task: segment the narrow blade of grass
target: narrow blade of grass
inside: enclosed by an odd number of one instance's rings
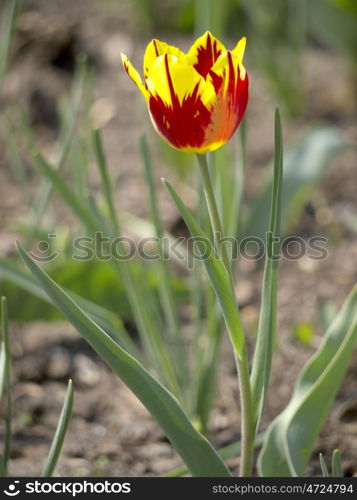
[[[14,129],[9,120],[5,120],[5,141],[8,151],[10,159],[10,166],[13,172],[14,177],[17,184],[21,190],[22,195],[28,206],[31,206],[31,194],[29,188],[29,183],[24,164],[21,157]]]
[[[78,60],[73,88],[71,103],[68,107],[68,111],[66,115],[63,119],[62,128],[62,138],[60,142],[58,157],[53,169],[58,172],[63,166],[67,156],[71,143],[81,104],[82,97],[85,85],[87,73],[86,62],[82,56]],[[36,230],[39,227],[41,220],[45,211],[53,188],[53,184],[51,179],[44,179],[40,186],[35,204],[36,220],[34,226]]]
[[[278,273],[279,255],[276,255],[277,248],[280,249],[280,245],[276,244],[279,236],[280,218],[282,174],[283,165],[282,134],[280,116],[278,109],[276,109],[275,118],[275,147],[274,178],[270,217],[269,231],[266,241],[266,257],[263,281],[260,314],[258,328],[258,335],[253,360],[251,377],[252,393],[256,426],[258,426],[262,412],[269,384],[273,350],[275,340],[276,320],[277,282]]]
[[[3,463],[4,473],[6,476],[8,462],[10,454],[12,414],[11,382],[11,373],[12,369],[11,362],[11,356],[9,342],[8,315],[7,304],[6,297],[1,297],[1,322],[2,338],[1,347],[0,370],[0,388],[1,392],[0,399],[2,399],[3,394],[6,393],[7,402],[5,414],[5,427],[4,448],[2,457]]]
[[[332,458],[332,477],[343,477],[343,473],[341,461],[341,455],[340,450],[336,449],[333,451]]]
[[[319,459],[322,472],[323,477],[329,477],[329,474],[326,463],[324,459],[324,457],[322,453],[319,453]]]
[[[53,168],[39,153],[34,158],[35,164],[41,173],[50,181],[52,186],[58,191],[77,217],[81,220],[93,231],[99,230],[98,224],[96,219],[92,214],[88,207],[84,204],[83,200],[79,199],[75,192],[65,183],[57,171],[58,169]]]
[[[42,472],[41,477],[51,477],[57,464],[62,448],[71,417],[73,405],[73,385],[72,380],[69,380],[65,400],[62,409],[58,424],[56,430],[47,459]]]
[[[1,92],[4,79],[7,68],[11,45],[14,33],[15,33],[16,21],[23,5],[24,1],[22,0],[8,0],[4,2],[2,10],[2,17],[0,29],[0,92]]]
[[[158,284],[159,288],[159,294],[162,307],[168,327],[168,332],[170,336],[171,344],[174,343],[175,349],[175,365],[177,368],[177,375],[181,385],[186,389],[188,371],[187,370],[186,358],[183,339],[180,331],[178,313],[170,280],[169,270],[165,256],[165,251],[163,241],[163,230],[161,225],[154,181],[152,171],[151,159],[148,147],[144,135],[140,139],[140,152],[149,194],[149,201],[151,216],[158,242],[158,250],[160,258],[157,263],[157,267],[159,274]]]
[[[113,230],[118,233],[119,224],[116,211],[114,206],[112,184],[109,175],[105,156],[102,144],[101,134],[99,130],[97,129],[92,132],[92,139],[98,167],[100,174],[102,190],[112,224]]]

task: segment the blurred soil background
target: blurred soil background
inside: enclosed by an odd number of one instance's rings
[[[140,69],[144,48],[153,35],[187,50],[194,39],[192,31],[165,30],[163,26],[139,25],[145,14],[135,1],[89,0],[84,2],[33,0],[27,2],[20,16],[0,104],[2,116],[14,103],[19,103],[28,114],[39,147],[50,158],[54,153],[59,131],[58,100],[71,90],[77,53],[85,54],[93,71],[93,97],[89,114],[95,126],[103,128],[104,146],[115,183],[117,209],[142,217],[148,217],[147,197],[138,150],[138,134],[146,133],[154,153],[154,167],[162,217],[167,229],[182,232],[182,224],[172,203],[160,185],[160,176],[175,180],[184,189],[188,182],[170,168],[170,158],[162,152],[150,124],[141,97],[121,66],[119,53],[124,51]],[[14,435],[9,474],[19,476],[38,476],[54,432],[69,377],[73,378],[75,389],[74,413],[56,473],[61,476],[148,476],[163,474],[180,465],[180,461],[159,428],[138,400],[104,365],[67,322],[38,320],[30,322],[11,321],[11,339],[14,362]],[[284,112],[284,142],[290,146],[311,124],[324,123],[338,128],[349,148],[332,159],[330,168],[292,225],[290,233],[305,238],[310,235],[322,235],[328,238],[328,257],[324,260],[282,260],[280,271],[277,341],[270,392],[262,423],[262,430],[286,406],[298,372],[320,343],[328,318],[332,317],[356,281],[357,273],[357,191],[356,152],[350,145],[357,140],[356,93],[348,60],[338,48],[311,41],[303,51],[298,86],[303,93],[303,106],[296,112]],[[249,37],[245,62],[250,75],[250,101],[247,114],[247,167],[244,196],[247,201],[259,190],[273,152],[273,117],[275,104],[279,103],[253,55],[254,37]],[[336,446],[341,450],[345,475],[357,475],[357,357],[355,353],[346,378],[318,442],[308,474],[321,475],[318,459],[320,450],[329,457]],[[227,338],[223,345],[217,400],[211,422],[210,438],[217,448],[239,440],[239,415],[236,377],[230,346]],[[0,252],[5,258],[15,255],[13,243],[19,237],[18,221],[26,218],[27,208],[9,165],[4,133],[0,132]],[[242,261],[236,289],[243,319],[250,334],[249,344],[252,348],[259,308],[262,262]],[[34,194],[39,180],[27,159],[28,189]],[[64,226],[72,227],[71,217],[58,201],[56,206]],[[226,44],[232,47],[243,33],[230,31]],[[99,180],[93,168],[91,189],[95,194],[99,188]],[[230,458],[229,465],[236,471],[239,460]],[[175,16],[175,1],[168,15]],[[190,204],[190,193],[187,189],[186,199]]]

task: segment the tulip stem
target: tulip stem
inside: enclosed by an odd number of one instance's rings
[[[240,477],[249,477],[252,473],[252,467],[255,432],[253,408],[249,371],[249,361],[245,342],[244,341],[243,352],[240,356],[235,352],[235,357],[239,382],[241,414],[241,450],[240,473]],[[198,154],[197,158],[200,169],[204,192],[214,239],[216,250],[226,268],[230,281],[230,285],[234,294],[234,285],[230,262],[229,258],[221,238],[224,237],[220,218],[212,184],[208,166],[207,158],[205,154]]]
[[[198,154],[196,155],[198,162],[204,190],[205,198],[209,214],[213,234],[214,242],[218,255],[221,257],[229,275],[231,276],[230,267],[231,269],[230,262],[224,243],[222,242],[223,236],[223,231],[212,184],[206,154]]]

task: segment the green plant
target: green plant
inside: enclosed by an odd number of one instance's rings
[[[158,259],[150,265],[139,259],[111,259],[108,266],[112,275],[104,286],[116,280],[121,287],[112,304],[101,295],[104,304],[97,304],[94,297],[85,297],[56,283],[65,281],[60,274],[54,281],[19,243],[18,252],[32,275],[26,274],[4,259],[0,260],[0,271],[8,281],[53,304],[75,327],[109,366],[138,397],[158,422],[187,467],[171,473],[176,476],[189,471],[194,475],[228,477],[231,473],[222,460],[231,453],[241,453],[241,475],[249,476],[253,469],[253,448],[262,444],[259,460],[259,472],[263,475],[302,475],[311,455],[316,439],[341,383],[351,354],[357,340],[356,289],[353,290],[328,330],[323,344],[304,369],[296,384],[291,402],[263,436],[257,434],[268,390],[276,328],[280,222],[281,214],[288,212],[301,196],[317,183],[327,159],[342,144],[337,134],[319,132],[313,141],[311,134],[288,162],[286,181],[283,176],[283,144],[279,110],[275,114],[274,138],[275,146],[273,175],[251,213],[251,222],[247,224],[240,213],[245,162],[245,127],[240,128],[240,160],[232,166],[227,150],[210,151],[229,139],[239,122],[233,122],[223,98],[221,113],[225,113],[228,125],[222,140],[220,127],[203,145],[210,153],[197,155],[200,177],[196,193],[197,209],[193,215],[169,181],[164,183],[191,235],[200,258],[192,274],[191,290],[193,335],[189,346],[182,335],[178,299],[171,269],[165,257],[164,232],[160,219],[150,153],[143,137],[139,145],[147,186],[151,223],[143,223],[155,238]],[[114,200],[114,191],[99,130],[90,130],[90,141],[88,146],[74,132],[86,79],[86,68],[82,60],[78,66],[72,101],[67,108],[68,113],[64,119],[58,158],[51,163],[38,150],[29,129],[23,133],[28,140],[34,165],[42,181],[27,232],[26,246],[35,243],[38,236],[44,232],[43,216],[51,207],[51,192],[56,192],[74,215],[85,235],[93,240],[99,232],[109,242],[123,236],[126,214],[118,213]],[[235,294],[235,262],[220,241],[222,237],[244,234],[248,227],[254,236],[267,234],[266,254],[258,329],[253,359],[249,359],[246,345],[247,335],[243,327]],[[230,337],[237,368],[241,400],[241,442],[218,453],[204,435],[209,428],[209,416],[213,403],[221,339],[226,329]],[[68,423],[72,402],[71,382],[59,424],[43,475],[50,475],[54,468]],[[85,162],[78,162],[78,151],[93,154],[96,160],[101,189],[98,199],[91,196]],[[2,387],[9,389],[10,369],[7,330],[7,313],[3,312]],[[125,295],[124,311],[130,308],[130,318],[134,323],[140,339],[140,348],[134,343],[117,312]],[[233,59],[239,71],[234,74],[235,82],[243,82],[242,46],[238,45]],[[12,142],[11,153],[25,194],[20,150]],[[5,474],[9,452],[11,401],[8,405],[7,434],[2,469]],[[66,268],[70,245],[63,245],[62,265]],[[138,84],[138,78],[124,57],[127,70]],[[311,167],[295,172],[298,161]],[[338,458],[335,454],[334,471],[340,470]],[[225,78],[225,74],[218,65],[217,76]],[[205,341],[205,353],[201,353],[201,341]],[[169,136],[174,121],[164,132]],[[288,220],[283,220],[283,231],[287,230]],[[227,65],[231,60],[222,48]],[[148,89],[142,85],[143,94],[147,98]],[[173,135],[171,143],[181,146]],[[152,287],[152,273],[158,276]],[[69,172],[63,172],[68,165],[74,166]],[[121,240],[118,249],[125,253]],[[197,153],[200,144],[192,146]]]
[[[12,396],[11,365],[10,342],[8,323],[7,298],[1,296],[1,331],[2,337],[0,353],[0,401],[6,399],[5,424],[5,432],[4,447],[0,459],[0,477],[6,477],[7,471],[11,447],[12,423]],[[41,475],[43,477],[48,477],[52,476],[59,458],[69,424],[71,416],[73,404],[73,385],[71,380],[69,380],[65,399],[54,437],[46,460]]]

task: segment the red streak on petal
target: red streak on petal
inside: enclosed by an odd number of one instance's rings
[[[170,144],[179,149],[187,147],[200,147],[205,139],[205,133],[211,118],[211,113],[203,104],[198,93],[198,83],[191,94],[186,96],[181,103],[177,98],[173,100],[171,106],[165,103],[159,95],[151,95],[149,102],[149,108],[153,119],[159,132],[163,135]]]
[[[177,106],[178,102],[178,98],[175,92],[170,72],[168,60],[168,56],[166,53],[164,57],[165,59],[165,66],[168,83],[170,92],[171,99],[173,106]]]
[[[190,148],[204,148],[215,144],[227,142],[235,132],[245,112],[248,99],[248,75],[242,81],[239,68],[234,68],[233,58],[228,55],[228,66],[220,77],[211,71],[212,82],[217,92],[217,99],[210,110],[204,106],[198,93],[199,85],[198,83],[190,95],[186,95],[181,103],[175,93],[169,67],[168,60],[166,55],[165,64],[171,99],[171,103],[167,104],[159,95],[151,95],[149,102],[149,107],[152,118],[158,130],[171,145],[179,149]],[[222,85],[227,76],[228,80],[226,85]]]
[[[213,65],[221,54],[222,52],[218,49],[217,45],[217,41],[215,40],[212,46],[212,41],[210,36],[208,33],[206,47],[200,46],[197,51],[197,63],[193,66],[205,79]]]
[[[157,58],[158,56],[159,58],[159,52],[157,46],[157,42],[154,38],[153,42]]]

